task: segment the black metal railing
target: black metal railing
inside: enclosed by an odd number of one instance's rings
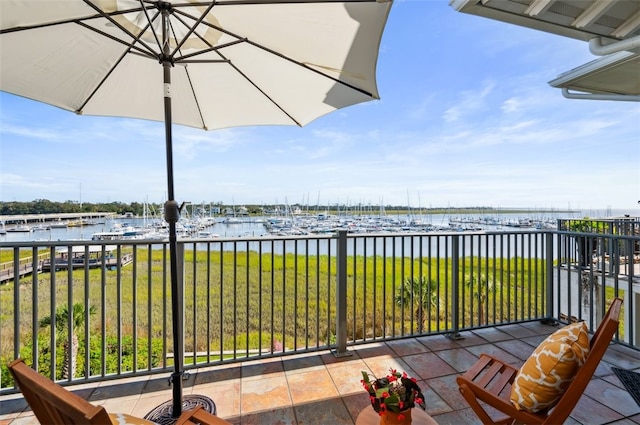
[[[184,331],[184,347],[172,348],[168,244],[164,242],[138,240],[100,241],[0,242],[2,270],[23,270],[4,277],[0,287],[0,354],[2,371],[0,393],[16,392],[5,365],[20,356],[40,372],[62,383],[98,381],[126,376],[171,372],[174,352],[184,353],[185,368],[331,348],[337,356],[348,354],[348,345],[436,333],[456,337],[464,330],[537,320],[584,321],[594,330],[607,304],[615,295],[624,298],[624,323],[616,337],[617,342],[639,348],[637,308],[639,299],[640,236],[632,232],[583,233],[562,225],[558,230],[525,230],[502,232],[450,232],[350,234],[343,230],[334,234],[297,237],[256,237],[180,240],[178,248],[184,317],[180,318]]]

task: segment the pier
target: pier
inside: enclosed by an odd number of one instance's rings
[[[83,212],[81,213],[66,213],[44,214],[29,214],[7,215],[0,215],[0,225],[8,229],[12,227],[34,225],[54,225],[58,224],[67,226],[66,225],[84,221],[96,221],[94,220],[113,218],[118,214],[111,212]]]

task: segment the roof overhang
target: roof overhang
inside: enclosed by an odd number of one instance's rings
[[[612,100],[623,100],[640,101],[640,0],[450,0],[451,7],[458,11],[575,39],[589,42],[588,48],[595,55],[603,55],[601,58],[564,73],[549,83],[552,87],[562,88],[566,97]],[[581,91],[581,95],[572,95],[569,90]]]
[[[597,59],[560,75],[549,83],[552,87],[561,88],[565,97],[578,99],[590,95],[589,98],[603,100],[631,100],[640,101],[640,54],[626,51],[621,51]]]

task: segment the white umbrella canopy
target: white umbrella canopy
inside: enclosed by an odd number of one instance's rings
[[[304,125],[323,115],[343,107],[378,98],[376,68],[379,47],[392,0],[224,0],[210,1],[188,0],[2,0],[0,4],[0,90],[53,105],[79,114],[127,117],[165,122],[168,198],[164,211],[169,230],[174,371],[172,375],[173,395],[169,421],[178,417],[182,409],[183,342],[181,285],[178,276],[176,224],[180,213],[174,194],[173,173],[172,123],[211,130],[244,125]]]
[[[378,98],[375,74],[379,45],[391,2],[378,0],[295,0],[220,0],[216,2],[191,0],[166,1],[172,12],[169,16],[169,33],[171,72],[172,123],[211,130],[244,125],[305,125],[318,117],[343,107]],[[163,105],[162,36],[162,26],[156,1],[124,0],[46,1],[3,0],[0,6],[0,90],[44,102],[81,114],[140,118],[161,121],[165,120]]]

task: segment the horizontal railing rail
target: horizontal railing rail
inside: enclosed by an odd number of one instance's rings
[[[450,232],[351,234],[341,230],[335,234],[298,237],[253,237],[179,240],[178,248],[184,317],[179,318],[185,333],[182,350],[173,350],[171,295],[168,243],[146,240],[13,242],[0,242],[0,263],[10,264],[16,270],[31,262],[32,273],[18,274],[0,284],[0,394],[16,391],[5,365],[19,356],[38,371],[63,384],[106,380],[119,377],[172,372],[173,352],[183,352],[185,369],[229,362],[332,348],[336,355],[348,355],[349,345],[437,333],[459,338],[464,330],[537,320],[567,322],[584,319],[592,330],[613,296],[624,297],[624,320],[615,341],[636,348],[640,347],[638,332],[640,237],[633,234],[576,232],[563,228],[559,230],[525,230],[502,232]],[[44,257],[56,267],[41,268]]]

